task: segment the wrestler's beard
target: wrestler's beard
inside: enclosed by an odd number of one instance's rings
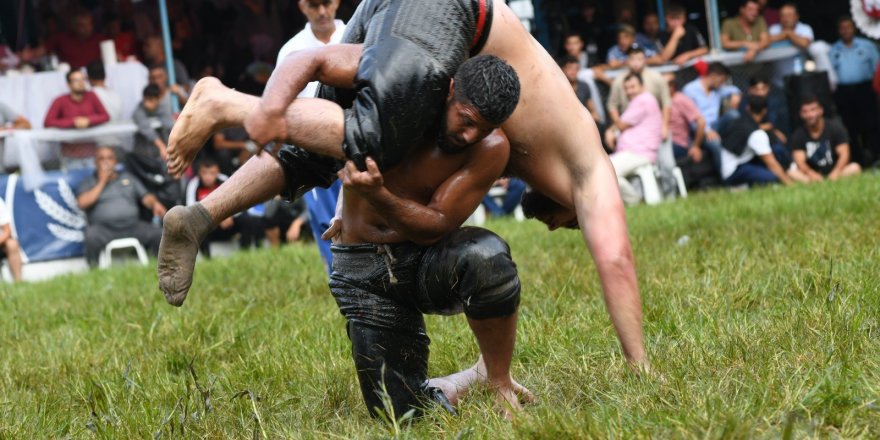
[[[439,121],[439,127],[437,131],[437,136],[436,140],[437,146],[440,150],[448,154],[453,154],[462,152],[465,148],[454,145],[449,142],[447,134],[448,128],[447,121],[445,117]]]

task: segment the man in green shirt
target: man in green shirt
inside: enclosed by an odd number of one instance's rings
[[[748,62],[752,61],[756,55],[768,47],[769,43],[768,27],[764,19],[760,14],[760,6],[756,0],[742,0],[739,9],[739,13],[736,17],[728,18],[722,24],[721,41],[723,49],[730,51],[745,51],[744,60]]]

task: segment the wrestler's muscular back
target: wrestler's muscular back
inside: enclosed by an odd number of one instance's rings
[[[607,160],[601,144],[597,128],[589,113],[577,99],[571,86],[554,60],[524,28],[519,20],[502,0],[494,0],[495,13],[489,38],[481,54],[491,54],[506,60],[518,73],[522,88],[520,100],[516,110],[502,127],[510,142],[511,152],[509,172],[523,179],[534,188],[566,206],[573,208],[572,192],[575,185],[571,177],[581,175],[596,157]]]

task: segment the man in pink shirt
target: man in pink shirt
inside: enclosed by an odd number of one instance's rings
[[[630,102],[618,121],[605,132],[606,143],[613,152],[610,156],[611,161],[617,175],[622,198],[626,204],[637,204],[640,198],[638,193],[625,177],[630,175],[639,168],[656,162],[657,152],[662,141],[663,115],[656,98],[644,89],[642,79],[638,74],[630,73],[624,78],[624,90]]]
[[[45,128],[70,128],[83,129],[102,124],[109,120],[109,116],[99,99],[94,93],[86,90],[86,82],[85,75],[77,70],[67,73],[67,78],[70,94],[60,96],[54,100],[45,118],[44,124]],[[96,145],[93,141],[83,143],[61,143],[62,163],[65,169],[84,168],[92,168]]]
[[[91,14],[84,9],[75,14],[71,22],[70,31],[52,35],[47,42],[47,50],[56,54],[60,60],[69,64],[73,70],[79,69],[91,62],[100,58],[100,42],[105,39],[103,35],[94,32],[94,26]]]

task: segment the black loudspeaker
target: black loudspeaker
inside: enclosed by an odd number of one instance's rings
[[[814,96],[817,98],[824,109],[824,115],[828,118],[834,118],[837,113],[834,103],[833,96],[826,71],[818,71],[816,72],[805,72],[799,75],[790,75],[785,77],[785,85],[786,101],[788,105],[791,127],[795,128],[801,125],[799,114],[801,100],[807,96]]]

